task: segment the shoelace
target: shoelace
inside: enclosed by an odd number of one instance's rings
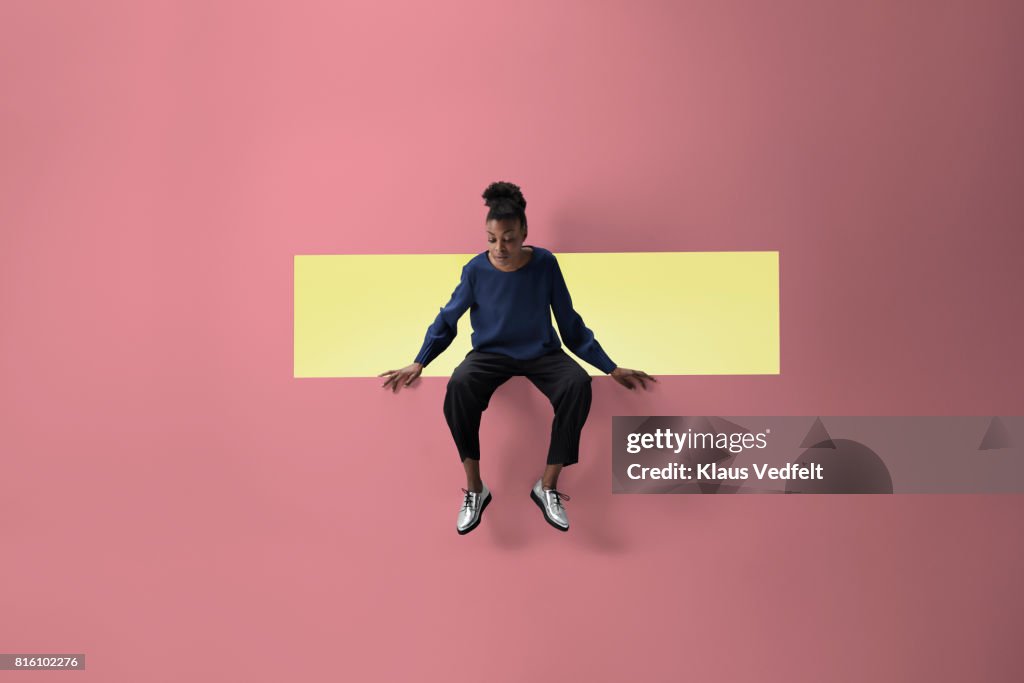
[[[554,506],[564,508],[564,507],[561,503],[561,499],[567,500],[571,500],[571,497],[559,491],[552,489],[546,489],[545,492],[553,494],[554,498]]]
[[[473,495],[479,496],[479,495],[464,488],[460,489],[465,493],[464,503],[462,509],[473,509]]]

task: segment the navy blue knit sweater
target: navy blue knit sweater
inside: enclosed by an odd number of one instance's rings
[[[521,360],[537,358],[561,347],[561,343],[551,324],[552,309],[564,344],[577,356],[606,373],[615,369],[616,365],[606,354],[580,316],[573,308],[569,292],[554,253],[539,247],[533,247],[532,257],[523,267],[511,272],[501,271],[491,264],[485,251],[474,257],[463,267],[460,281],[447,305],[442,308],[426,334],[423,345],[415,361],[426,366],[449,346],[456,335],[458,320],[466,310],[470,310],[473,349],[483,352],[502,354]]]

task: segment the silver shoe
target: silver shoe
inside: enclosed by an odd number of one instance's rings
[[[457,523],[457,530],[460,535],[470,532],[480,523],[483,511],[492,499],[491,493],[484,483],[479,493],[469,491],[463,487],[464,496],[463,505],[459,512]]]
[[[568,495],[554,489],[543,489],[542,479],[538,479],[531,491],[531,497],[541,509],[547,522],[554,527],[562,531],[569,531],[569,522],[565,509],[560,501],[571,499]]]

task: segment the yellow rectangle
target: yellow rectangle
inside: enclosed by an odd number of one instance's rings
[[[612,360],[621,365],[659,375],[779,374],[780,364],[779,339],[779,254],[773,252],[692,252],[578,253],[556,254],[577,311]],[[420,349],[427,329],[458,284],[462,267],[475,255],[296,255],[294,261],[294,377],[370,377],[411,364]],[[458,335],[450,347],[425,369],[422,376],[448,376],[472,347],[469,311],[459,321]],[[581,361],[591,375],[604,375],[601,371]]]

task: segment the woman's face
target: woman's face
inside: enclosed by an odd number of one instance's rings
[[[486,223],[487,238],[493,263],[500,269],[514,269],[519,267],[526,254],[522,251],[525,235],[519,220],[515,219],[512,220],[491,220]]]

